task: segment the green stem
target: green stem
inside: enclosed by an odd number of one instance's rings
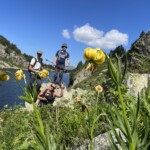
[[[99,97],[99,93],[98,91],[96,102],[96,113],[97,115],[98,105]]]
[[[45,140],[44,128],[43,123],[37,108],[35,103],[33,102],[32,101],[34,111],[36,115],[37,120],[40,127],[40,130],[42,134],[42,136]]]
[[[95,124],[97,120],[97,115],[98,111],[97,113],[98,109],[98,105],[99,97],[99,93],[98,91],[96,102],[96,107],[93,117],[95,119],[93,119],[91,131],[90,136],[91,137],[90,140],[90,150],[93,150],[94,146],[93,141],[94,130]]]
[[[124,104],[122,95],[121,90],[119,84],[117,87],[120,101],[121,103],[123,113],[123,117],[125,125],[127,131],[127,135],[129,140],[128,143],[129,141],[130,150],[131,150],[135,149],[133,147],[132,141],[133,143],[132,139],[130,127],[127,117],[126,113],[125,104]]]

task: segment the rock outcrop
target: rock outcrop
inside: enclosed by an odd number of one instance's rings
[[[91,76],[91,71],[85,70],[85,69],[84,67],[81,71],[76,74],[74,78],[75,78],[73,83],[73,87],[74,86],[78,83],[82,81],[88,77]]]
[[[135,73],[137,74],[129,73],[128,75],[127,84],[129,88],[128,92],[133,96],[138,97],[138,93],[141,93],[143,89],[147,88],[149,86],[150,78],[150,74],[141,74]]]
[[[150,31],[146,32],[148,33],[143,34],[143,36],[142,36],[137,40],[134,42],[130,50],[129,49],[129,53],[134,53],[132,52],[136,53],[146,56],[150,56]]]
[[[150,73],[150,56],[149,58],[150,54],[150,31],[146,32],[148,33],[143,33],[143,35],[133,43],[130,49],[129,51],[128,49],[128,63],[129,71],[133,73]]]
[[[0,44],[0,58],[1,56],[0,63],[0,68],[18,68],[18,66],[23,68],[27,68],[28,64],[27,60],[21,55],[18,54],[13,51],[11,53],[7,53],[7,51],[5,51],[6,47]]]

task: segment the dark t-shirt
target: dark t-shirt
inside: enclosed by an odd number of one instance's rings
[[[62,66],[60,65],[65,66],[65,61],[68,57],[69,59],[69,53],[65,51],[61,50],[58,50],[55,56],[57,57],[56,65],[58,66]]]

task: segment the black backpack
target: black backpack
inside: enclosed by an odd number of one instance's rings
[[[31,59],[28,65],[28,71],[30,74],[31,70],[29,69],[30,63],[32,59]],[[33,67],[35,66],[36,62],[40,62],[34,57],[33,57],[35,60],[35,64],[34,62]],[[41,65],[43,65],[43,59],[41,57],[40,60]]]

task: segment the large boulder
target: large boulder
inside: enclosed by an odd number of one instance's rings
[[[138,97],[138,93],[141,93],[143,89],[147,88],[149,86],[150,78],[150,74],[141,74],[135,73],[137,74],[129,73],[128,75],[127,84],[129,88],[129,92],[128,90],[129,94],[131,94],[133,96]]]

